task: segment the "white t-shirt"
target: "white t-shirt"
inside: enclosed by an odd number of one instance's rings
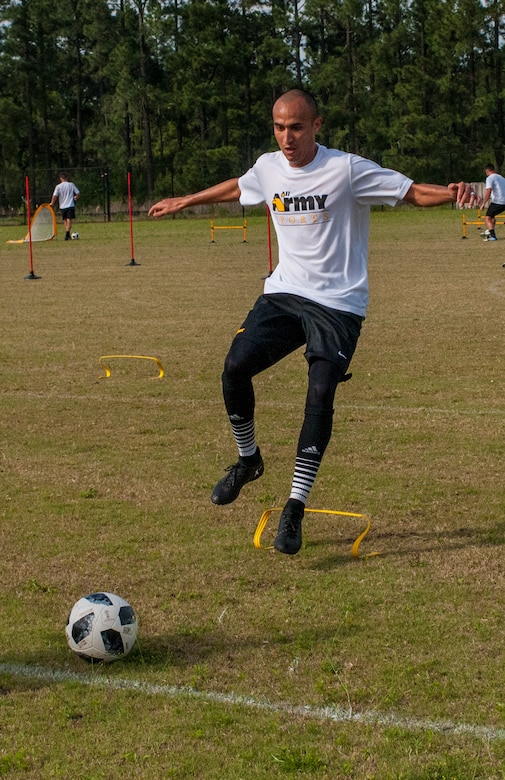
[[[499,174],[493,173],[486,177],[485,185],[486,189],[491,189],[490,202],[500,205],[505,205],[505,178]]]
[[[368,278],[367,265],[370,206],[377,204],[395,205],[403,199],[413,182],[401,173],[381,167],[368,159],[318,145],[316,156],[309,164],[301,168],[291,167],[281,151],[261,155],[252,168],[239,178],[240,203],[245,206],[266,202],[269,206],[278,238],[279,262],[271,276],[265,280],[264,293],[290,293],[310,299],[328,307],[365,316],[368,300]]]
[[[55,186],[53,197],[58,198],[60,211],[61,210],[75,206],[74,196],[80,194],[78,188],[72,182],[64,181]]]

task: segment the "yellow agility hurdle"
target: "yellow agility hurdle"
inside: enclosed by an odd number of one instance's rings
[[[462,213],[462,238],[465,239],[467,238],[467,234],[466,229],[467,225],[473,225],[478,227],[476,228],[485,228],[485,212],[479,209],[477,212],[477,220],[475,221],[468,220],[465,212]],[[496,225],[505,225],[505,215],[501,214],[496,217]]]
[[[99,377],[99,379],[110,377],[111,373],[109,366],[103,361],[114,359],[130,359],[149,360],[154,362],[157,364],[159,372],[157,378],[162,378],[164,375],[164,370],[160,360],[156,357],[140,355],[104,355],[99,358],[99,362],[105,370],[105,375]]]
[[[230,230],[237,229],[243,231],[243,243],[247,243],[247,221],[244,216],[242,225],[215,225],[213,219],[210,220],[211,239],[211,243],[215,243],[215,230]]]
[[[365,558],[380,555],[377,551],[368,553],[364,555],[360,555],[359,550],[361,543],[371,529],[371,521],[369,517],[363,514],[354,513],[334,510],[322,509],[312,509],[306,508],[304,513],[320,513],[350,517],[363,518],[367,524],[365,529],[357,538],[354,542],[351,549],[351,553],[354,558]],[[273,549],[273,545],[264,548],[261,543],[261,536],[268,522],[270,516],[272,512],[282,511],[282,508],[272,508],[264,511],[258,523],[254,536],[254,546],[258,549]]]

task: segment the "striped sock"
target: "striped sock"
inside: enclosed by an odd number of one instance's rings
[[[239,423],[230,418],[233,435],[238,448],[240,458],[241,457],[253,456],[256,452],[257,448],[255,437],[255,429],[254,418],[246,422]]]
[[[320,460],[318,460],[296,457],[295,468],[294,472],[290,497],[301,501],[305,504],[316,477],[320,464]]]

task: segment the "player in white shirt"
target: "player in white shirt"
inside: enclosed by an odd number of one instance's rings
[[[497,241],[495,230],[496,216],[505,211],[505,178],[496,172],[493,165],[490,163],[485,167],[486,177],[485,186],[486,188],[482,204],[483,208],[489,199],[489,205],[487,210],[485,219],[486,223],[486,230],[483,236],[486,241]]]
[[[226,358],[222,380],[224,401],[240,458],[216,485],[210,499],[218,505],[234,502],[245,484],[263,475],[263,460],[256,442],[254,421],[255,399],[252,378],[303,345],[308,366],[308,386],[304,417],[298,441],[290,496],[282,512],[274,545],[279,552],[296,555],[302,544],[301,526],[306,502],[332,432],[333,404],[337,385],[349,377],[348,368],[357,343],[368,300],[367,260],[370,206],[374,204],[395,205],[402,200],[417,206],[433,206],[454,202],[468,202],[472,187],[463,182],[446,186],[416,184],[404,175],[363,158],[319,145],[315,140],[322,123],[314,98],[303,90],[291,89],[279,98],[273,106],[274,132],[280,151],[262,155],[247,173],[191,195],[165,199],[152,206],[149,215],[156,217],[177,213],[185,208],[208,203],[239,201],[243,206],[266,202],[271,210],[279,247],[279,263],[265,283],[264,291],[238,330]]]
[[[53,206],[56,200],[59,199],[59,206],[64,224],[65,228],[65,240],[71,240],[71,230],[72,220],[75,219],[75,202],[81,194],[75,184],[69,181],[66,173],[62,172],[60,175],[60,182],[55,188],[52,197],[50,205]]]

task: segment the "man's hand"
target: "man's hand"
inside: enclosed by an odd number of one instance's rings
[[[215,203],[237,201],[240,197],[240,190],[238,184],[238,178],[233,178],[196,193],[179,197],[163,199],[152,206],[147,215],[157,218],[171,214],[177,213],[185,208],[202,205]]]
[[[453,198],[459,207],[459,208],[463,208],[465,204],[470,204],[470,208],[473,208],[476,202],[478,205],[478,197],[470,184],[464,181],[457,183],[452,183],[448,185],[449,190],[453,193]]]
[[[187,200],[183,197],[179,197],[177,198],[167,198],[160,201],[153,205],[148,212],[148,216],[157,218],[171,214],[175,214],[184,209]]]

